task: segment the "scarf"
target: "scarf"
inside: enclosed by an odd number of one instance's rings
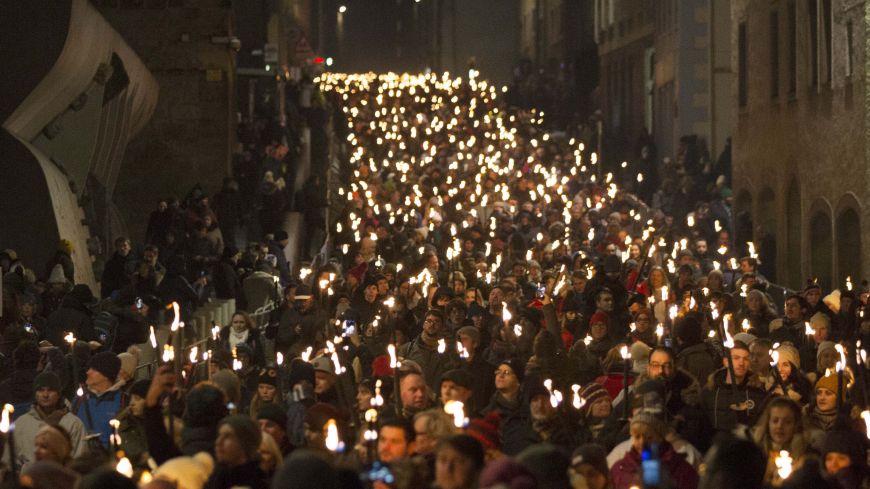
[[[245,329],[242,333],[238,333],[231,328],[230,329],[229,342],[231,350],[237,346],[237,344],[246,342],[248,338],[249,334],[249,330]]]
[[[831,430],[835,421],[837,417],[837,413],[836,409],[829,411],[821,411],[818,407],[814,405],[812,415],[819,425],[819,427],[823,429],[826,432]]]
[[[60,406],[49,414],[46,414],[38,405],[34,404],[33,407],[38,417],[49,425],[58,426],[62,417],[70,411],[65,405]]]

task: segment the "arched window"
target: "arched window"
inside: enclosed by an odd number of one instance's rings
[[[788,188],[786,198],[785,220],[786,228],[786,239],[785,250],[786,254],[785,263],[786,268],[780,275],[780,280],[785,280],[785,286],[796,289],[802,287],[801,252],[802,235],[801,222],[801,210],[800,189],[797,179],[793,178]]]
[[[833,257],[832,224],[830,216],[825,211],[817,211],[810,220],[810,233],[809,237],[811,270],[810,271],[812,277],[817,277],[824,291],[831,291]]]
[[[861,240],[860,219],[858,213],[851,207],[843,210],[838,216],[836,222],[837,250],[837,282],[834,286],[842,286],[847,276],[851,276],[854,284],[858,282],[861,276]]]

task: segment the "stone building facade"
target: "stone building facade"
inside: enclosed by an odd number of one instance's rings
[[[753,240],[763,246],[762,254],[775,262],[776,276],[770,278],[788,287],[801,288],[808,278],[818,278],[824,287],[841,286],[850,274],[853,282],[870,277],[870,260],[862,257],[870,252],[870,229],[867,225],[870,175],[867,117],[868,94],[864,79],[867,45],[865,24],[870,12],[870,3],[841,0],[736,1],[732,2],[732,64],[736,77],[731,98],[737,114],[733,139],[733,178],[737,240]]]

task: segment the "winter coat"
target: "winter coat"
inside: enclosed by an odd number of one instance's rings
[[[432,348],[425,344],[420,335],[413,340],[401,346],[397,355],[407,360],[411,360],[419,364],[423,371],[424,377],[428,386],[435,392],[440,392],[440,386],[441,376],[448,371],[458,367],[459,364],[454,354],[448,348],[443,354],[438,352],[436,348]]]
[[[109,447],[109,437],[113,430],[108,422],[116,417],[127,404],[127,395],[120,388],[122,383],[117,383],[103,393],[97,394],[90,390],[86,391],[82,396],[76,398],[73,404],[73,412],[82,421],[89,434],[98,433],[100,440],[104,447]]]
[[[239,303],[243,296],[241,281],[234,265],[231,261],[224,259],[215,265],[212,277],[212,282],[215,289],[215,294],[218,299],[234,299]]]
[[[472,385],[471,410],[465,412],[475,414],[481,411],[488,403],[495,392],[494,376],[492,375],[496,367],[488,362],[478,352],[468,361],[462,361],[461,368],[465,370],[471,374]]]
[[[704,411],[714,430],[719,431],[732,431],[737,424],[752,425],[757,417],[761,413],[763,401],[766,397],[763,383],[756,375],[748,375],[741,384],[737,386],[736,393],[732,385],[726,383],[726,376],[727,368],[722,368],[711,374],[702,392],[702,400]],[[738,404],[743,402],[749,402],[749,409],[742,411],[736,411],[729,408],[733,404]]]
[[[669,443],[665,442],[659,445],[660,475],[662,483],[659,487],[677,487],[681,489],[694,489],[698,487],[699,479],[698,475],[682,454],[677,453]],[[642,473],[641,456],[633,447],[624,457],[611,468],[611,482],[613,489],[627,489],[633,486],[642,487]]]
[[[64,345],[63,338],[67,332],[72,332],[79,341],[88,341],[94,339],[95,336],[93,328],[92,311],[71,294],[67,294],[63,299],[61,303],[61,307],[55,311],[48,317],[45,334],[45,339],[55,345]]]
[[[674,451],[683,456],[690,465],[697,470],[703,461],[704,456],[696,447],[672,433],[667,436],[668,443],[670,443]],[[609,467],[613,467],[631,451],[632,445],[632,439],[627,439],[615,446],[607,456],[607,463]]]
[[[122,289],[129,284],[133,275],[137,261],[133,253],[128,253],[127,256],[121,256],[116,251],[106,263],[101,278],[101,298],[108,298],[114,291]]]
[[[17,467],[25,469],[34,461],[33,454],[35,446],[35,437],[39,430],[48,424],[60,425],[69,433],[72,445],[71,456],[74,458],[84,453],[88,446],[84,441],[85,429],[81,420],[71,412],[66,405],[46,417],[34,404],[28,411],[16,419],[15,423],[14,438],[16,450]]]
[[[122,441],[121,448],[134,466],[145,466],[148,456],[148,446],[145,431],[144,420],[133,415],[131,409],[127,406],[117,417],[120,423],[118,431]]]
[[[509,402],[496,391],[483,413],[497,412],[499,416],[499,435],[501,442],[501,451],[508,455],[516,455],[529,446],[541,441],[539,434],[534,431],[528,401],[521,391],[513,402]]]
[[[250,347],[254,354],[254,358],[251,359],[253,365],[261,367],[265,365],[265,346],[263,338],[258,329],[249,330],[247,338],[244,342],[246,344]],[[230,334],[230,326],[225,326],[220,331],[219,336],[222,347],[228,351],[232,351],[229,340]]]
[[[661,487],[678,487],[682,489],[694,489],[698,487],[698,474],[686,460],[684,456],[675,451],[670,443],[665,442],[659,445],[660,474],[662,481]],[[613,489],[627,489],[633,486],[642,487],[642,474],[640,454],[632,448],[625,456],[610,469],[610,479]]]
[[[702,342],[697,344],[683,348],[679,351],[676,361],[676,366],[692,375],[696,379],[707,379],[711,373],[718,368],[714,361],[712,356],[708,350],[705,343]]]

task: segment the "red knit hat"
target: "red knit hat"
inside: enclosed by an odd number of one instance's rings
[[[591,325],[597,323],[603,323],[609,327],[609,316],[605,313],[600,311],[593,314],[590,319],[589,324]]]
[[[390,366],[390,357],[386,355],[380,355],[373,360],[372,365],[372,377],[377,378],[387,377],[393,375],[393,370]]]
[[[492,411],[483,418],[473,418],[466,429],[466,434],[476,439],[483,445],[485,449],[500,450],[500,445],[499,428],[500,420],[498,412]]]

